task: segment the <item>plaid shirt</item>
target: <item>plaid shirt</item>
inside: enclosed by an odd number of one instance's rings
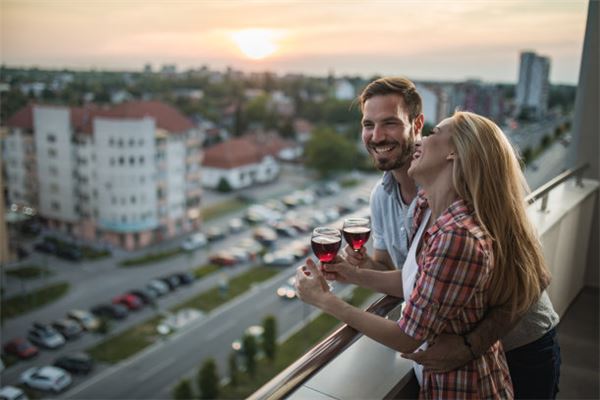
[[[419,268],[414,289],[406,303],[399,326],[408,335],[420,341],[432,342],[441,333],[463,335],[469,332],[483,319],[488,306],[487,292],[493,261],[491,239],[476,222],[474,213],[464,200],[456,200],[423,235],[421,250],[417,257]],[[499,340],[483,355],[460,368],[446,373],[434,373],[424,370],[420,398],[431,399],[459,399],[513,398],[512,385],[504,353]],[[418,227],[428,204],[420,193],[413,223]]]

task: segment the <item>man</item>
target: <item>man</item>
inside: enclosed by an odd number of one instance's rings
[[[401,269],[409,247],[417,188],[407,174],[415,142],[419,137],[424,124],[421,99],[413,83],[405,78],[382,78],[370,83],[361,94],[359,101],[362,113],[362,139],[376,167],[384,172],[382,179],[374,188],[371,195],[372,234],[374,251],[371,258],[364,248],[357,253],[346,246],[345,259],[325,266],[327,279],[336,279],[336,273],[343,268]],[[440,335],[429,350],[403,355],[436,372],[448,371],[463,365],[482,354],[497,340],[502,339],[513,383],[515,398],[554,398],[558,390],[558,380],[560,364],[560,353],[554,329],[558,322],[558,318],[545,291],[537,304],[533,305],[528,313],[516,321],[507,321],[508,312],[499,307],[492,309],[476,329],[464,336]]]

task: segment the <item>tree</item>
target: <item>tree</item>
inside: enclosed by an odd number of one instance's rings
[[[277,336],[276,329],[277,331],[275,317],[271,315],[264,317],[263,324],[264,329],[263,334],[263,340],[262,342],[263,350],[267,358],[271,360],[271,361],[275,359],[276,352],[277,348],[276,337]]]
[[[357,167],[358,150],[355,143],[338,134],[330,128],[317,128],[306,145],[305,154],[305,163],[307,167],[315,169],[322,177],[326,176],[335,171],[346,171],[351,170]]]
[[[173,398],[176,400],[183,400],[192,399],[194,396],[192,390],[191,383],[189,379],[183,379],[176,385],[173,391]]]
[[[237,362],[237,357],[236,353],[232,352],[231,352],[228,359],[230,382],[231,386],[234,387],[236,386],[238,382],[238,378],[239,370]]]
[[[229,192],[233,189],[232,188],[229,182],[225,177],[221,177],[217,186],[217,190],[224,193]]]
[[[249,374],[253,377],[256,371],[257,343],[253,335],[246,334],[243,338],[242,350],[243,350],[245,366]]]
[[[217,367],[214,359],[208,358],[204,363],[199,371],[198,376],[198,385],[200,389],[200,399],[214,399],[218,397],[219,391],[219,379],[217,371]]]

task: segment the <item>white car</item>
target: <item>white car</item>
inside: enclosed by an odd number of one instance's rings
[[[21,375],[21,382],[28,387],[44,391],[51,391],[55,393],[59,393],[70,385],[72,381],[71,375],[63,369],[51,366],[44,366],[42,367],[33,367],[24,371]]]
[[[287,299],[295,299],[296,297],[295,282],[295,276],[292,276],[281,286],[277,289],[276,293],[280,298]]]
[[[286,266],[292,264],[296,259],[294,254],[287,252],[283,250],[272,252],[265,254],[263,258],[263,262],[267,265],[272,266]]]
[[[187,238],[182,242],[181,247],[183,250],[190,251],[206,246],[208,243],[206,236],[202,233],[197,233],[192,235]]]
[[[68,318],[72,319],[81,325],[84,330],[88,331],[94,331],[98,329],[100,325],[99,319],[89,312],[84,310],[74,309],[67,313]]]
[[[28,398],[25,394],[20,388],[12,386],[5,386],[0,389],[0,400],[28,400]]]

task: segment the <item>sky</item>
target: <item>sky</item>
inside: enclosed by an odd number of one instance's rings
[[[164,64],[175,64],[179,70],[205,66],[218,70],[230,67],[244,71],[270,71],[280,74],[296,72],[319,77],[333,72],[336,76],[356,75],[368,78],[377,75],[403,75],[415,80],[450,80],[480,79],[491,82],[515,83],[518,78],[519,53],[527,49],[551,58],[550,82],[555,83],[577,84],[588,4],[587,0],[308,0],[300,1],[266,0],[0,0],[0,60],[4,65],[24,67],[121,70],[140,71],[147,62],[157,69]]]

